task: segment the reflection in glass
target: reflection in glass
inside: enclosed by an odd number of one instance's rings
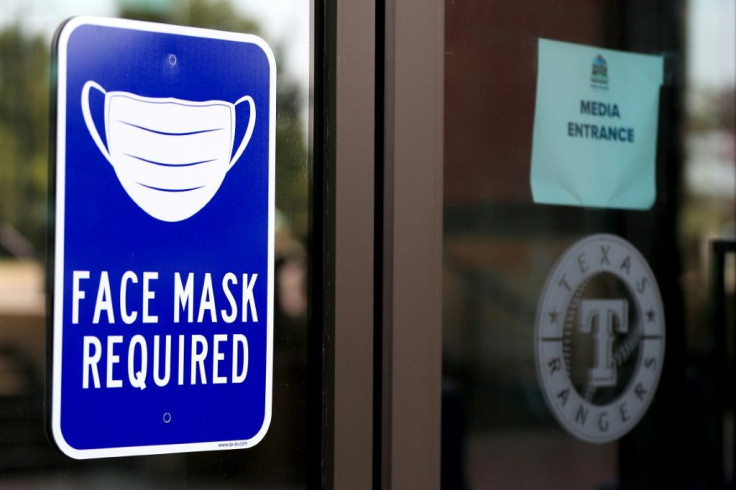
[[[734,263],[725,272],[728,337],[714,336],[715,326],[709,323],[710,239],[734,240],[736,181],[734,125],[734,3],[690,0],[684,10],[670,2],[553,2],[448,1],[445,5],[444,277],[443,306],[443,485],[447,488],[685,488],[720,487],[724,481],[733,481],[733,416],[718,393],[726,375],[717,367],[719,347],[733,340]],[[667,320],[665,361],[656,397],[634,430],[616,443],[586,444],[563,432],[544,403],[535,366],[534,328],[538,304],[547,276],[562,253],[580,238],[598,233],[611,233],[629,240],[647,259],[660,286]],[[650,212],[532,204],[529,176],[537,70],[537,39],[542,38],[665,57],[665,81],[660,94],[659,133],[657,139],[657,199]],[[570,358],[573,381],[581,388],[594,361],[591,356]],[[632,299],[604,277],[592,285],[596,298]],[[603,401],[618,394],[616,387],[597,392]],[[616,386],[630,382],[632,374],[622,369]],[[582,334],[570,339],[575,344],[589,342],[591,336]],[[611,84],[614,76],[610,63],[606,68]]]

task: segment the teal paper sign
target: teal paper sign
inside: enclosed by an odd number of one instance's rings
[[[656,197],[655,169],[659,92],[663,77],[663,57],[628,53],[543,39],[539,39],[538,73],[531,170],[531,183],[533,198],[535,203],[626,209],[650,209]]]

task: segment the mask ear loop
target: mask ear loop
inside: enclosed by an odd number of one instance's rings
[[[249,96],[244,96],[234,103],[234,107],[245,100],[249,103],[250,111],[248,125],[244,136],[235,154],[231,160],[228,169],[229,170],[234,164],[240,158],[251,138],[256,120],[256,111],[253,99]]]
[[[101,92],[104,96],[108,94],[100,85],[90,79],[84,84],[81,96],[81,103],[84,120],[88,130],[93,140],[101,152],[106,158],[111,165],[112,161],[109,152],[103,143],[95,125],[94,121],[91,114],[89,103],[89,93],[91,88],[94,88]]]

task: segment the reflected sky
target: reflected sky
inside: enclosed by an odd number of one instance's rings
[[[690,0],[688,4],[688,34],[687,39],[688,61],[688,77],[690,82],[695,84],[699,88],[719,88],[733,86],[736,81],[736,35],[734,18],[736,20],[736,3],[732,0]]]

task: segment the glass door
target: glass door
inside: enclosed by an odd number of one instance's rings
[[[730,2],[521,2],[450,1],[445,4],[445,80],[443,286],[442,488],[721,488],[733,479],[732,409],[729,398],[734,292],[734,255],[714,268],[713,239],[733,244],[735,199],[734,134],[734,11]],[[720,316],[713,317],[711,276],[720,273]]]

